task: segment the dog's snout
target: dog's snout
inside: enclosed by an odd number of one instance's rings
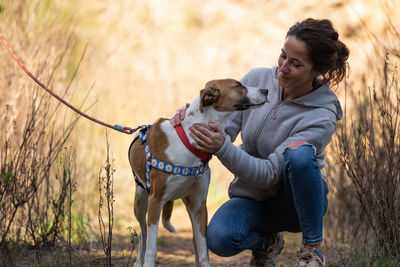
[[[268,96],[268,89],[260,89],[260,93],[263,95]]]

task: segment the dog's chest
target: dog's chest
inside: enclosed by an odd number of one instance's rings
[[[198,157],[188,150],[179,138],[176,131],[168,121],[164,121],[161,125],[161,129],[166,135],[168,141],[168,145],[165,150],[166,155],[172,164],[179,166],[192,167],[200,166],[201,161]]]

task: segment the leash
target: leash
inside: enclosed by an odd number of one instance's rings
[[[3,43],[21,68],[41,87],[51,95],[68,107],[80,115],[94,122],[122,133],[128,134],[132,134],[138,130],[143,128],[145,126],[140,126],[136,128],[132,128],[128,127],[118,124],[112,125],[99,120],[90,116],[76,108],[74,106],[67,102],[55,93],[44,84],[28,70],[26,66],[24,65],[10,46],[7,42],[4,36],[0,32],[0,37]]]

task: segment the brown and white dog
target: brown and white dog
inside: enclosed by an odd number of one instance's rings
[[[129,161],[137,181],[134,205],[134,213],[140,225],[141,231],[137,257],[135,267],[143,266],[148,267],[154,267],[156,258],[159,220],[162,210],[162,221],[165,228],[171,232],[176,232],[170,221],[174,200],[181,198],[185,205],[192,224],[194,248],[195,252],[196,266],[208,267],[210,264],[205,236],[207,223],[207,212],[206,201],[210,179],[210,171],[208,166],[200,176],[186,176],[168,173],[152,167],[149,177],[150,181],[150,190],[144,189],[146,184],[146,160],[144,144],[137,137],[129,149]],[[194,143],[193,139],[189,136],[189,127],[196,123],[208,127],[208,122],[216,122],[222,129],[228,117],[232,112],[246,109],[264,104],[267,99],[267,90],[251,87],[245,87],[235,80],[231,79],[210,80],[200,92],[200,96],[196,98],[186,111],[186,116],[182,123],[183,130],[189,138],[189,142]],[[153,157],[177,166],[195,167],[202,164],[201,159],[186,148],[177,134],[175,129],[167,119],[159,119],[149,130],[146,136],[147,142]]]

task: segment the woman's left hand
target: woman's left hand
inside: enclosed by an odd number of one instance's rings
[[[224,143],[225,139],[223,135],[222,130],[216,123],[211,123],[209,123],[209,129],[205,127],[198,124],[194,124],[189,128],[190,132],[190,136],[193,138],[196,143],[195,148],[201,152],[208,153],[212,154],[216,152],[221,148]]]

